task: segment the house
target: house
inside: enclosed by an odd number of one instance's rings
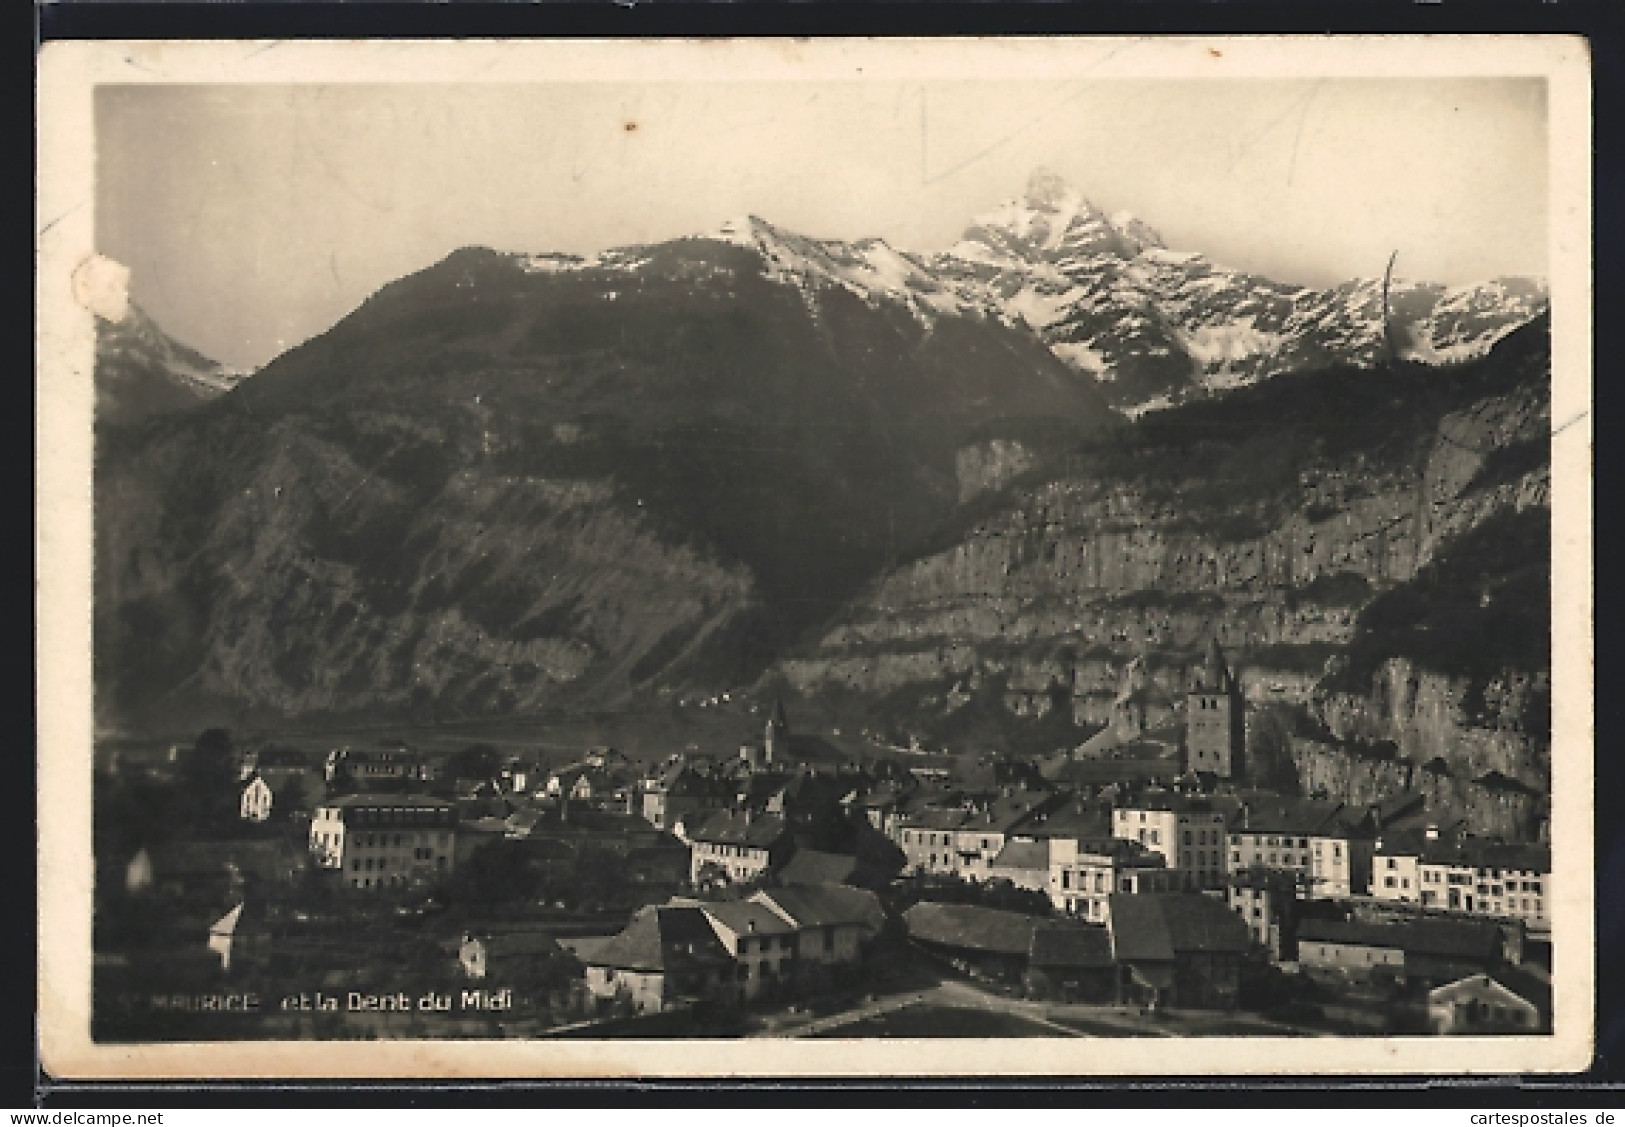
[[[1110,1003],[1116,1000],[1117,975],[1108,928],[1097,924],[1039,920],[1033,925],[1025,983],[1029,996],[1066,1003]]]
[[[325,796],[325,785],[316,773],[302,769],[265,768],[252,775],[240,795],[239,812],[242,820],[263,823],[274,817],[289,819],[308,817],[314,805]]]
[[[769,906],[752,900],[702,904],[701,908],[723,948],[733,961],[736,999],[743,1002],[781,995],[791,987],[798,940],[798,928]]]
[[[1341,803],[1317,799],[1269,797],[1244,804],[1238,823],[1230,827],[1228,837],[1230,873],[1263,868],[1299,875],[1308,895],[1323,898],[1345,898],[1363,888],[1373,844],[1362,828],[1366,811],[1348,808]]]
[[[878,935],[884,924],[884,911],[877,896],[871,892],[835,884],[810,884],[797,887],[758,891],[749,900],[768,908],[795,930],[795,957],[798,969],[820,965],[852,964],[861,960],[864,944]]]
[[[1352,921],[1324,920],[1303,920],[1298,927],[1298,961],[1301,968],[1312,977],[1324,980],[1330,978],[1361,982],[1384,976],[1397,980],[1403,979],[1405,963],[1404,934],[1399,925]]]
[[[643,817],[658,829],[669,829],[690,815],[712,813],[726,808],[730,798],[730,789],[725,780],[701,773],[686,765],[679,764],[676,770],[658,776],[647,783],[641,795],[641,812]]]
[[[958,807],[928,806],[905,815],[896,821],[892,837],[905,854],[907,870],[938,875],[953,875],[976,881],[991,879],[993,861],[1003,849],[1006,841],[1049,811],[1065,805],[1066,795],[1022,785],[1006,787],[989,798],[961,797]]]
[[[1550,928],[1551,855],[1548,846],[1520,843],[1508,843],[1471,837],[1454,840],[1424,837],[1413,860],[1409,850],[1384,853],[1384,876],[1388,860],[1414,865],[1415,889],[1397,889],[1398,899],[1414,899],[1420,905],[1481,916],[1520,919],[1531,930],[1544,931]],[[1397,893],[1384,882],[1384,893]]]
[[[719,877],[731,883],[747,883],[758,879],[787,861],[794,848],[785,820],[778,815],[757,813],[747,810],[738,814],[728,811],[713,814],[692,830],[683,825],[690,847],[690,880],[696,884]]]
[[[902,916],[910,942],[967,972],[1012,982],[1020,981],[1026,970],[1037,916],[971,905],[923,901],[913,905]]]
[[[1503,963],[1504,940],[1499,927],[1488,921],[1419,918],[1414,920],[1389,922],[1302,920],[1298,927],[1298,960],[1302,969],[1318,977],[1332,976],[1359,982],[1386,975],[1402,982],[1444,983],[1475,973],[1496,971]]]
[[[456,861],[457,813],[452,803],[424,796],[404,794],[358,794],[325,801],[317,807],[309,829],[310,851],[318,867],[339,872],[344,886],[354,889],[402,888],[421,885],[444,877],[452,871]]]
[[[1474,974],[1433,988],[1428,993],[1428,1011],[1433,1033],[1465,1035],[1508,1033],[1536,1034],[1550,1031],[1551,985],[1531,975],[1518,973],[1511,968],[1502,968],[1496,972]]]
[[[557,957],[562,949],[551,933],[533,929],[482,934],[464,933],[458,952],[458,962],[467,978],[478,980],[490,980],[503,986],[524,979],[535,965]]]
[[[1041,840],[1011,840],[1004,845],[990,866],[990,879],[1008,881],[1018,887],[1048,895],[1050,889],[1051,839],[1046,838]]]
[[[906,872],[936,875],[958,875],[959,858],[955,848],[956,833],[971,817],[970,811],[961,808],[930,807],[906,813],[895,821],[893,838],[905,855]]]
[[[1108,923],[1111,896],[1177,892],[1184,887],[1184,874],[1169,868],[1164,855],[1133,840],[1099,837],[1082,839],[1053,839],[1049,844],[1048,896],[1057,910],[1101,925]]]
[[[1241,964],[1251,941],[1246,926],[1223,902],[1202,893],[1179,892],[1162,894],[1114,894],[1110,900],[1108,929],[1117,970],[1118,1001],[1196,1009],[1233,1009],[1239,998]]]
[[[1298,874],[1273,869],[1254,867],[1231,873],[1225,901],[1246,925],[1254,942],[1268,950],[1272,960],[1292,962],[1297,959],[1297,925],[1300,918],[1302,879]]]
[[[1187,888],[1194,889],[1222,888],[1227,872],[1225,856],[1226,816],[1223,805],[1212,799],[1157,790],[1126,801],[1114,807],[1112,814],[1112,836],[1137,843],[1164,855],[1169,869],[1181,873]]]
[[[419,753],[403,745],[392,744],[371,748],[352,748],[347,746],[334,749],[328,753],[324,766],[324,780],[333,783],[345,777],[360,786],[382,783],[396,783],[415,780],[424,781],[423,760]]]
[[[709,919],[697,905],[647,906],[636,913],[623,931],[598,944],[578,946],[576,954],[586,967],[585,981],[590,994],[599,999],[623,998],[634,1013],[651,1013],[708,1000],[736,1000],[739,994],[735,962],[721,942]]]

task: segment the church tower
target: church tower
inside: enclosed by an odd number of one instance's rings
[[[1210,638],[1204,661],[1187,699],[1186,712],[1187,769],[1224,778],[1241,777],[1244,773],[1245,725],[1245,701],[1239,681],[1227,667],[1216,638]]]
[[[788,753],[789,730],[781,698],[776,698],[765,728],[764,741],[764,760],[769,766],[775,762],[776,755]]]

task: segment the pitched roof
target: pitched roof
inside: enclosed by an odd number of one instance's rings
[[[1278,833],[1308,836],[1322,831],[1336,824],[1342,804],[1334,801],[1304,798],[1277,798],[1267,801],[1253,801],[1244,806],[1240,824],[1231,827],[1231,832],[1266,833]]]
[[[1052,921],[1039,921],[1034,926],[1029,954],[1032,965],[1055,967],[1110,967],[1113,961],[1110,935],[1107,928],[1100,925]]]
[[[587,965],[653,972],[664,971],[685,962],[731,961],[704,914],[696,906],[650,906],[639,910],[625,928],[592,951],[580,951],[579,956]]]
[[[1531,976],[1522,976],[1517,979],[1523,990],[1509,981],[1510,976],[1499,970],[1494,973],[1477,973],[1431,989],[1428,993],[1429,1002],[1446,1002],[1459,995],[1477,995],[1488,994],[1498,997],[1510,996],[1543,1013],[1549,1013],[1551,993],[1549,985],[1543,984]]]
[[[1245,952],[1250,944],[1246,923],[1222,901],[1201,893],[1176,892],[1156,894],[1111,894],[1109,916],[1114,955],[1120,959],[1166,960],[1187,952]]]
[[[487,961],[493,961],[510,958],[543,956],[555,954],[561,947],[550,932],[534,930],[517,930],[477,937],[485,949]]]
[[[705,903],[700,909],[709,918],[735,934],[783,934],[795,931],[795,927],[765,905],[751,901]]]
[[[994,869],[1039,870],[1047,870],[1049,865],[1049,839],[1038,841],[1012,841],[1006,844],[991,863]]]
[[[838,884],[851,879],[858,866],[858,860],[855,856],[824,852],[808,849],[798,849],[781,871],[779,879],[783,885]]]
[[[1407,956],[1416,955],[1494,959],[1502,948],[1500,927],[1488,921],[1425,919],[1389,923],[1328,921],[1311,919],[1300,922],[1298,930],[1299,941],[1305,941],[1376,947],[1402,950]]]
[[[884,924],[884,911],[877,896],[872,892],[836,884],[812,884],[804,886],[766,890],[757,893],[749,899],[772,909],[794,926],[804,928],[855,923],[876,931]]]
[[[1403,949],[1403,937],[1400,925],[1350,921],[1304,919],[1298,925],[1298,941],[1398,949]]]
[[[909,908],[903,916],[910,938],[939,945],[1025,956],[1029,951],[1036,917],[1020,913],[970,905],[923,901]]]
[[[1493,868],[1551,873],[1551,856],[1549,846],[1526,843],[1507,843],[1470,837],[1458,841],[1446,840],[1423,840],[1419,854],[1425,862],[1436,864],[1455,864],[1480,868]]]
[[[787,831],[785,820],[778,815],[762,814],[750,816],[736,815],[731,811],[722,811],[710,816],[697,827],[688,831],[688,838],[712,844],[733,844],[765,849],[777,842]]]
[[[399,807],[449,809],[454,806],[451,802],[423,795],[403,793],[374,792],[361,794],[352,794],[326,800],[321,805],[328,808],[395,808]]]

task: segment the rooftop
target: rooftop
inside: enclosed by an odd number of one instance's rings
[[[1244,953],[1250,944],[1247,926],[1224,902],[1200,893],[1179,892],[1156,894],[1112,894],[1110,898],[1110,929],[1114,954],[1119,960],[1172,961],[1179,953]]]
[[[999,953],[1025,956],[1030,950],[1034,925],[1039,918],[1025,914],[970,905],[922,901],[909,908],[903,916],[910,938],[939,945]]]
[[[1037,921],[1034,926],[1029,954],[1032,965],[1040,967],[1110,967],[1113,962],[1110,934],[1105,926],[1057,921]]]
[[[750,899],[772,909],[797,927],[804,928],[856,923],[877,931],[884,924],[884,911],[877,896],[871,892],[835,884],[814,885],[760,891]]]
[[[709,817],[696,827],[688,831],[689,839],[710,844],[733,844],[765,849],[771,846],[787,833],[786,824],[781,816],[769,814],[746,815],[724,810]]]

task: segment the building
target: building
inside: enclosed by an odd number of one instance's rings
[[[1046,838],[1039,840],[1010,840],[993,860],[990,869],[990,879],[1008,881],[1017,887],[1049,896],[1051,881],[1051,848],[1053,839]]]
[[[1233,1009],[1239,1001],[1241,964],[1250,944],[1247,927],[1223,902],[1202,893],[1180,892],[1157,895],[1117,894],[1111,898],[1108,929],[1117,970],[1118,1001],[1148,1005],[1206,1009]]]
[[[905,872],[937,875],[957,875],[959,871],[959,855],[956,848],[957,832],[971,817],[970,812],[962,808],[929,807],[906,813],[897,820],[893,829],[893,838],[905,854]]]
[[[749,900],[767,908],[794,929],[796,970],[800,973],[811,967],[855,964],[861,959],[865,944],[879,934],[885,920],[884,911],[877,896],[869,891],[832,884],[815,884],[795,887],[758,891]]]
[[[1026,972],[1034,928],[1039,917],[974,905],[921,901],[910,907],[902,916],[910,942],[966,972],[1011,982],[1019,982]]]
[[[1346,807],[1341,803],[1309,798],[1254,800],[1244,805],[1238,824],[1230,828],[1228,866],[1231,873],[1265,868],[1297,876],[1307,897],[1343,900],[1362,891],[1368,879],[1374,842],[1364,828],[1366,810]]]
[[[786,861],[794,850],[794,844],[784,819],[778,815],[760,814],[747,810],[737,814],[727,810],[709,816],[697,827],[689,829],[685,823],[680,826],[679,838],[686,836],[690,851],[689,880],[697,885],[703,880],[721,878],[732,883],[745,883],[757,880]]]
[[[563,950],[550,933],[532,928],[512,931],[480,934],[464,933],[458,952],[458,962],[464,974],[473,980],[489,980],[498,985],[508,985],[527,978],[536,966],[559,956]]]
[[[710,921],[697,905],[646,906],[634,915],[625,929],[589,950],[580,950],[588,990],[596,999],[622,999],[634,1013],[654,1013],[707,1000],[735,1000],[739,994],[734,960],[724,948]]]
[[[1023,785],[1005,787],[994,796],[978,800],[962,796],[958,806],[925,806],[896,820],[892,833],[894,842],[904,851],[906,871],[940,875],[950,875],[977,881],[993,879],[993,863],[1010,838],[1032,836],[1027,829],[1040,823],[1049,811],[1061,808],[1067,802],[1067,795]]]
[[[721,945],[734,963],[735,1001],[746,1001],[778,997],[788,992],[793,982],[793,967],[798,945],[798,927],[767,905],[752,900],[702,904],[701,908]]]
[[[1225,854],[1226,818],[1222,804],[1212,799],[1164,792],[1151,792],[1115,807],[1112,814],[1112,836],[1138,843],[1163,855],[1169,869],[1181,873],[1187,889],[1218,889],[1223,887],[1227,873]]]
[[[1548,1032],[1550,1028],[1551,988],[1549,983],[1502,968],[1494,973],[1475,974],[1432,988],[1428,994],[1429,1018],[1434,1034],[1467,1035],[1504,1033],[1529,1034]]]
[[[325,786],[314,772],[268,768],[252,775],[243,788],[239,804],[239,815],[243,820],[259,823],[267,822],[274,816],[285,820],[308,816],[314,806],[325,795]]]
[[[426,776],[423,760],[419,753],[401,744],[371,748],[352,748],[347,746],[334,749],[328,753],[324,766],[324,778],[329,784],[345,778],[362,787],[372,784],[412,781],[433,781]]]
[[[1216,638],[1210,638],[1204,661],[1186,699],[1186,768],[1201,774],[1210,774],[1222,778],[1236,778],[1244,775],[1245,724],[1245,698],[1242,685],[1226,665]]]
[[[1116,1001],[1117,969],[1113,958],[1109,930],[1103,926],[1062,921],[1039,920],[1034,923],[1024,984],[1030,997],[1069,1003],[1110,1003]]]
[[[1272,960],[1292,962],[1297,960],[1297,925],[1301,912],[1301,879],[1298,875],[1265,868],[1249,868],[1231,874],[1226,894],[1227,903],[1245,923],[1254,942],[1268,950]]]
[[[1470,974],[1494,971],[1502,966],[1506,942],[1499,927],[1488,921],[1419,918],[1407,921],[1386,922],[1303,920],[1298,926],[1299,964],[1305,971],[1322,976],[1329,974],[1357,982],[1385,975],[1403,982],[1434,984],[1448,982]]]
[[[1423,907],[1478,916],[1517,919],[1534,931],[1548,931],[1550,926],[1551,859],[1549,847],[1522,843],[1507,843],[1471,837],[1451,839],[1426,832],[1385,835],[1376,847],[1370,893],[1376,899],[1419,904]]]
[[[713,813],[726,808],[730,798],[730,789],[725,780],[702,774],[687,765],[678,764],[675,769],[657,776],[646,784],[641,794],[641,811],[644,818],[658,829],[669,829],[686,818],[694,822],[692,815]]]
[[[1103,925],[1109,921],[1111,896],[1121,894],[1136,895],[1180,891],[1186,882],[1180,871],[1169,868],[1164,855],[1136,841],[1114,838],[1051,839],[1049,849],[1050,866],[1047,892],[1057,911]]]
[[[310,851],[318,867],[339,872],[346,887],[362,889],[406,888],[442,879],[454,869],[458,817],[452,803],[424,796],[400,794],[360,794],[325,801],[317,807],[309,829]]]

